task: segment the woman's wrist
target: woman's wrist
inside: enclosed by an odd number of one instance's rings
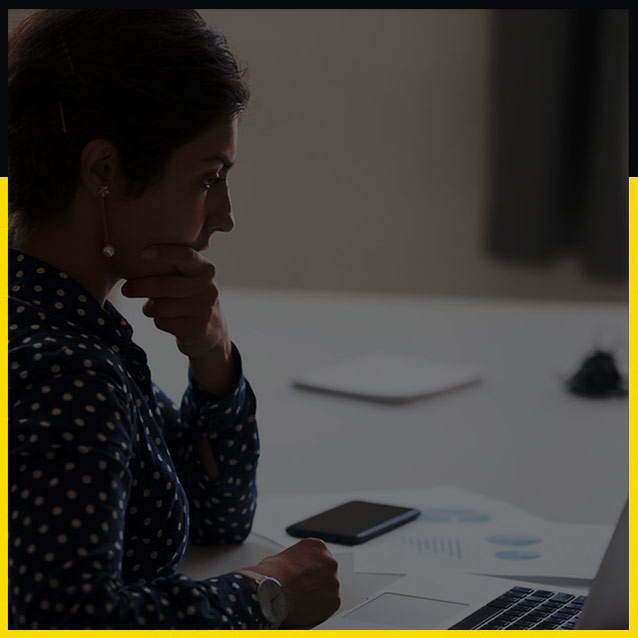
[[[207,354],[200,357],[190,357],[189,360],[192,376],[200,388],[212,395],[220,398],[229,395],[238,382],[239,371],[233,353],[232,341],[227,340],[210,350]]]

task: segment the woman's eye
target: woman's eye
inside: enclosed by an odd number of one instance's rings
[[[203,179],[201,183],[204,186],[205,190],[209,190],[213,186],[219,183],[226,181],[226,176],[217,176],[215,177]]]

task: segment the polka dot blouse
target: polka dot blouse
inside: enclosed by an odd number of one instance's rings
[[[191,580],[177,570],[188,543],[213,544],[241,542],[250,532],[255,507],[255,472],[259,453],[254,394],[241,372],[235,390],[220,400],[205,392],[191,377],[179,408],[152,383],[144,352],[132,340],[132,328],[108,300],[102,308],[94,297],[66,274],[22,252],[9,249],[9,608],[14,629],[77,628],[160,628],[167,629],[258,628],[266,626],[249,579],[232,573],[204,580]],[[198,443],[206,437],[220,467],[221,479],[215,483],[207,474],[198,456]],[[237,367],[241,371],[240,355],[233,345]]]

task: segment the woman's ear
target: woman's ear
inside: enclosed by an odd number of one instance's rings
[[[104,185],[108,185],[111,192],[114,192],[115,183],[119,178],[119,155],[114,145],[107,140],[101,139],[94,139],[86,144],[81,153],[80,158],[80,170],[81,182],[88,191],[93,194],[97,194],[99,189]]]

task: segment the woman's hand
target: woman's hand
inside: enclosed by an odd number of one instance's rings
[[[166,273],[168,266],[173,266],[172,273],[154,275],[128,280],[122,288],[122,293],[127,297],[144,297],[149,298],[143,307],[144,314],[152,318],[159,329],[174,335],[181,352],[190,357],[201,357],[228,340],[228,334],[218,300],[219,292],[215,284],[216,267],[196,251],[186,245],[156,245],[143,250],[142,256],[152,265],[157,265],[158,272]]]
[[[152,318],[157,328],[175,336],[178,349],[190,358],[191,368],[196,379],[202,388],[217,396],[223,396],[232,389],[236,376],[233,364],[231,343],[219,302],[219,292],[215,283],[216,267],[188,245],[154,245],[143,250],[142,256],[157,274],[128,280],[122,288],[122,294],[127,297],[148,298],[142,309],[145,315]]]
[[[295,628],[308,627],[320,623],[336,612],[340,605],[339,584],[337,577],[338,564],[323,541],[315,538],[306,538],[278,554],[266,558],[256,565],[248,569],[252,571],[276,578],[281,584],[287,599],[289,614],[281,628]]]

